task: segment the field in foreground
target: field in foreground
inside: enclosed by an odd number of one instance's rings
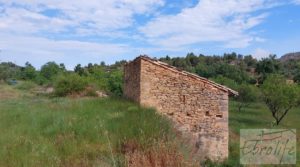
[[[170,159],[167,163],[179,164],[183,165],[183,158],[177,150],[173,134],[168,121],[156,114],[154,110],[150,109],[140,108],[135,104],[121,99],[111,98],[104,99],[92,98],[71,99],[69,98],[51,98],[34,96],[27,91],[23,91],[7,86],[0,85],[0,100],[0,129],[1,133],[0,142],[0,166],[13,167],[24,166],[28,167],[51,166],[78,166],[82,167],[87,166],[123,166],[130,163],[134,166],[139,166],[139,160],[142,163],[150,163],[151,158],[154,158],[153,163],[160,163],[161,158]]]
[[[1,132],[0,143],[0,166],[11,167],[66,166],[79,167],[92,166],[127,166],[130,162],[132,166],[154,166],[154,164],[161,164],[161,166],[187,166],[186,161],[188,156],[186,152],[175,139],[176,138],[172,130],[168,121],[156,114],[154,110],[150,109],[140,108],[135,104],[121,99],[111,98],[104,99],[90,98],[73,99],[67,98],[50,98],[42,96],[37,96],[27,91],[4,85],[0,85],[0,128]],[[237,112],[235,103],[231,101],[230,108],[230,158],[221,166],[239,166],[239,130],[253,128],[271,128],[272,117],[265,106],[261,103],[253,104],[241,112]],[[299,129],[300,125],[299,121],[300,111],[298,108],[291,111],[278,128],[292,128]],[[300,151],[298,151],[298,160]],[[167,161],[162,162],[163,159]]]

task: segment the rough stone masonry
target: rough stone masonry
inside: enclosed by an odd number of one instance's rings
[[[126,64],[124,68],[124,95],[128,98],[144,106],[152,107],[156,108],[159,113],[166,116],[171,119],[177,129],[185,136],[189,136],[191,143],[198,154],[203,157],[207,157],[213,160],[222,160],[228,158],[228,95],[238,95],[238,92],[191,73],[185,72],[167,64],[150,58],[146,56],[139,56],[134,60]]]

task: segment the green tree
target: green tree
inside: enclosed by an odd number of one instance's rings
[[[106,66],[105,62],[103,61],[101,61],[100,64],[100,66]]]
[[[193,54],[195,53],[188,53],[186,57],[186,58],[189,63],[190,64],[192,65],[190,66],[196,67],[194,66],[198,66],[197,65],[200,61],[196,55]]]
[[[12,78],[10,79],[15,79],[20,78],[21,72],[21,68],[15,64],[11,62],[2,62],[0,65],[0,80],[6,80]]]
[[[238,83],[248,82],[249,81],[249,77],[248,74],[237,66],[233,66],[225,63],[219,63],[216,69],[217,76],[218,75],[222,75],[235,81]]]
[[[239,85],[237,89],[237,90],[239,93],[239,95],[235,97],[236,102],[237,100],[238,111],[241,112],[243,107],[247,107],[248,106],[253,102],[257,101],[258,97],[258,91],[256,87],[255,86],[243,83],[244,84]]]
[[[112,67],[112,69],[123,69],[123,66],[128,62],[126,60],[122,60],[120,61],[116,61],[115,64],[114,64],[109,67]]]
[[[234,52],[230,53],[232,54],[226,54],[226,52],[223,56],[224,61],[227,63],[229,63],[236,60],[237,58],[237,54]]]
[[[47,63],[41,67],[41,72],[40,70],[41,77],[42,75],[45,79],[50,80],[51,80],[61,72],[62,72],[62,71],[59,65],[54,62],[49,62]]]
[[[262,92],[264,101],[268,107],[272,114],[272,115],[276,122],[276,125],[280,125],[279,124],[282,120],[293,107],[295,107],[299,106],[300,102],[300,93],[299,86],[295,84],[291,84],[287,83],[285,78],[283,76],[277,75],[270,75],[265,81],[262,86]]]
[[[37,75],[36,70],[29,62],[26,62],[25,65],[26,66],[22,69],[21,74],[22,79],[29,80],[33,80],[35,79]]]
[[[166,63],[170,65],[172,65],[172,58],[171,60],[170,56],[166,55],[166,56],[159,59],[159,61],[165,62]]]
[[[244,59],[243,59],[245,63],[248,67],[255,67],[256,66],[257,60],[252,57],[251,55],[244,56]]]
[[[88,63],[87,69],[90,74],[91,74],[95,71],[93,71],[94,67],[92,63]]]
[[[66,67],[65,67],[64,63],[60,63],[59,66],[62,72],[63,70],[65,72],[66,71]]]
[[[188,65],[186,60],[182,58],[177,57],[173,59],[173,61],[172,65],[181,69],[186,69]]]
[[[195,71],[199,76],[207,78],[216,77],[216,67],[215,69],[214,65],[211,65],[209,66],[205,64],[200,63],[195,67]]]
[[[219,75],[217,77],[213,78],[210,79],[214,81],[219,84],[224,85],[234,90],[237,90],[238,86],[238,84],[233,80],[223,76]]]
[[[260,82],[262,82],[266,79],[267,75],[272,74],[278,73],[280,69],[280,62],[276,59],[276,55],[271,55],[267,58],[265,58],[258,62],[256,68],[256,72],[260,75],[259,78]]]
[[[171,59],[167,54],[165,58],[167,61],[171,60]]]
[[[74,72],[80,75],[81,76],[83,76],[85,71],[84,68],[81,67],[81,64],[77,64],[74,69]]]

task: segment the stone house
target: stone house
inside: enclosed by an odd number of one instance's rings
[[[171,119],[175,126],[182,135],[183,136],[187,136],[191,140],[188,142],[194,146],[195,152],[204,157],[204,156],[214,160],[221,160],[228,157],[228,105],[229,95],[238,95],[238,92],[235,91],[207,79],[191,73],[180,70],[167,64],[150,58],[146,56],[139,56],[134,60],[126,64],[124,68],[124,96],[144,106],[156,108],[157,111]]]

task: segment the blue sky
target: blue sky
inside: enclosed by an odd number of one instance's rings
[[[258,59],[266,57],[271,53],[280,56],[288,52],[300,51],[300,0],[90,0],[86,1],[78,0],[0,0],[0,61],[11,61],[23,66],[27,60],[38,68],[48,61],[54,61],[65,64],[69,70],[79,63],[85,65],[90,62],[97,63],[104,61],[109,64],[121,59],[130,60],[141,54],[146,54],[151,56],[160,57],[167,55],[174,56],[185,56],[189,51],[196,54],[221,55],[226,52],[235,52],[243,54],[251,54]]]

